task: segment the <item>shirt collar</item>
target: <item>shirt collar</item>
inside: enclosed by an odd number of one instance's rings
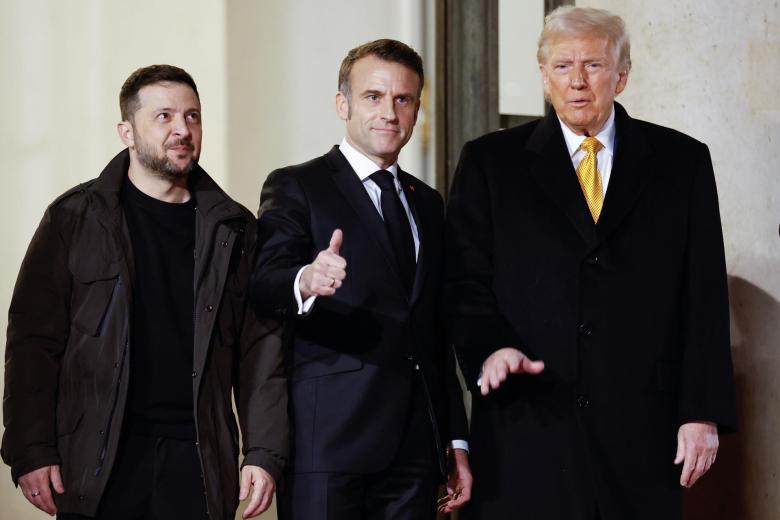
[[[595,137],[599,140],[603,146],[605,151],[614,156],[615,127],[614,125],[615,111],[614,106],[607,120]],[[567,147],[571,158],[580,150],[580,146],[584,140],[586,136],[576,134],[558,117]]]
[[[350,144],[344,137],[341,143],[339,149],[346,159],[361,181],[365,181],[370,175],[381,169],[380,167]],[[397,162],[384,169],[390,172],[397,180],[397,173],[398,167]]]

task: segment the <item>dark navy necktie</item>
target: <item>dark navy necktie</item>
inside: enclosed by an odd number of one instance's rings
[[[392,245],[407,294],[411,294],[415,276],[416,266],[416,259],[414,242],[409,219],[398,194],[392,173],[385,170],[379,170],[369,177],[381,188],[381,208],[385,226]]]

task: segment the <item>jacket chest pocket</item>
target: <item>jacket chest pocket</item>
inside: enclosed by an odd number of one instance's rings
[[[73,282],[71,298],[71,323],[78,331],[89,336],[96,337],[103,334],[108,323],[122,284],[119,275],[119,265],[115,262],[102,262],[86,259],[82,261],[74,258],[71,262],[71,271],[73,275]]]

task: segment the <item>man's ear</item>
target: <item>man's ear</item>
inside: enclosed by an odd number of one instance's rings
[[[349,119],[350,115],[349,105],[349,101],[342,91],[338,91],[336,97],[336,107],[337,113],[340,118],[345,121]]]
[[[117,124],[117,131],[120,138],[125,145],[129,148],[134,149],[134,136],[132,124],[128,121],[122,121]]]

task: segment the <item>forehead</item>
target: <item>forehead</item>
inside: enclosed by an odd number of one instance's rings
[[[195,108],[200,109],[200,103],[196,94],[190,86],[183,83],[173,82],[159,82],[142,87],[138,92],[138,98],[142,109],[152,110],[163,107],[172,108],[178,108],[186,110]]]
[[[594,34],[586,34],[580,35],[560,36],[552,40],[550,44],[550,59],[599,58],[611,59],[611,48],[609,39],[605,36]]]
[[[357,60],[353,65],[350,75],[351,87],[356,90],[370,89],[383,87],[387,88],[408,89],[416,92],[420,85],[420,79],[416,72],[401,63],[386,61],[371,55]]]

